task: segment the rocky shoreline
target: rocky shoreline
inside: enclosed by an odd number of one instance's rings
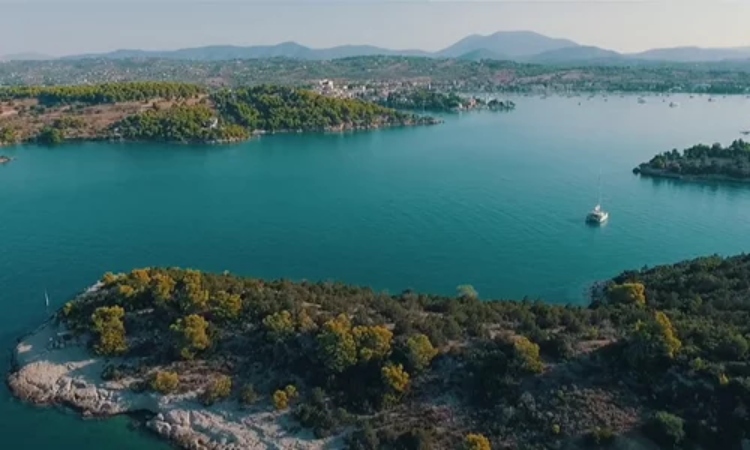
[[[643,164],[633,169],[633,173],[642,177],[663,178],[693,182],[712,182],[743,183],[750,183],[750,179],[737,178],[728,176],[715,174],[697,175],[688,175],[669,172],[665,170],[655,169],[645,164]]]
[[[269,403],[247,408],[226,401],[207,408],[197,401],[198,391],[164,396],[151,392],[137,392],[132,385],[143,381],[136,378],[126,378],[115,381],[104,381],[101,374],[109,364],[134,363],[116,358],[99,358],[91,355],[82,339],[75,337],[55,319],[51,319],[35,331],[21,338],[12,353],[12,371],[7,380],[9,388],[15,397],[35,405],[54,405],[70,407],[86,417],[107,417],[125,414],[141,418],[148,429],[182,447],[193,450],[286,449],[309,450],[337,449],[343,447],[340,438],[316,439],[309,432],[293,430],[288,413],[275,412]]]

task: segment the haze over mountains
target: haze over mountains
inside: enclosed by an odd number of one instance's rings
[[[364,45],[346,45],[323,49],[315,49],[293,42],[286,42],[274,45],[252,46],[239,46],[223,45],[160,51],[144,50],[118,50],[108,53],[73,55],[60,58],[67,60],[94,58],[124,59],[129,58],[157,58],[211,61],[239,59],[254,59],[280,57],[307,60],[324,60],[358,56],[385,55],[417,56],[443,58],[455,58],[475,60],[484,59],[509,60],[542,64],[619,64],[633,62],[714,62],[730,60],[750,60],[750,46],[737,48],[715,48],[683,47],[654,49],[639,53],[625,54],[593,46],[586,46],[567,39],[551,38],[531,31],[501,31],[490,35],[471,35],[440,51],[430,52],[416,49],[396,50]],[[0,60],[28,60],[55,59],[33,53],[0,57]]]

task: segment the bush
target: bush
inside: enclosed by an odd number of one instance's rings
[[[588,432],[585,438],[586,443],[591,446],[605,446],[610,444],[614,441],[615,437],[614,432],[610,428],[606,427],[598,427]]]
[[[168,394],[176,391],[179,386],[179,376],[177,373],[165,371],[158,371],[155,376],[151,383],[151,386],[153,390],[162,394]]]
[[[472,434],[467,435],[464,441],[464,450],[490,450],[491,446],[489,440],[484,436],[480,434]]]
[[[244,386],[241,392],[240,397],[240,403],[247,406],[254,404],[258,399],[258,395],[254,388],[253,384],[248,383]]]
[[[682,418],[664,411],[661,411],[654,414],[648,422],[644,430],[647,435],[662,447],[674,447],[683,441],[685,437],[684,422]]]
[[[201,400],[204,405],[209,406],[230,396],[232,387],[232,381],[230,376],[222,375],[216,379],[206,388],[201,396]]]
[[[283,410],[287,409],[292,401],[298,397],[298,394],[295,386],[291,385],[287,385],[283,390],[279,390],[275,391],[272,397],[273,402],[274,406],[277,410]]]

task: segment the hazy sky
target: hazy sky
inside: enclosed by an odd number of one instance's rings
[[[533,0],[498,1],[434,0],[395,1],[389,0],[277,0],[271,1],[243,0],[0,0],[0,55],[32,51],[54,55],[106,51],[122,48],[167,49],[215,44],[251,45],[295,41],[313,47],[324,47],[342,44],[369,44],[393,48],[417,48],[436,51],[472,33],[488,34],[500,30],[531,30],[555,37],[565,37],[584,44],[628,52],[657,47],[692,45],[707,46],[750,46],[750,0],[615,1],[595,0],[573,2],[558,0],[545,1]]]

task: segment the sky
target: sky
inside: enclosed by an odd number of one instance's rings
[[[36,52],[54,56],[107,51],[124,48],[155,49],[173,49],[216,44],[255,45],[293,41],[316,48],[347,44],[367,44],[396,49],[416,48],[430,51],[441,49],[470,34],[490,34],[497,31],[528,30],[622,52],[635,52],[658,47],[688,46],[721,47],[750,46],[750,0],[626,0],[550,1],[530,0],[469,1],[465,0],[264,0],[0,0],[0,55]]]

